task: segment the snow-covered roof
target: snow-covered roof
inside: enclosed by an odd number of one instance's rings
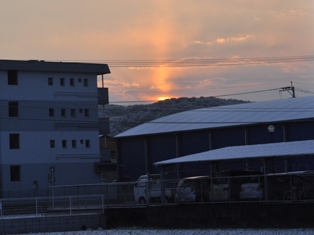
[[[310,155],[314,154],[314,140],[308,140],[304,141],[285,142],[266,144],[250,145],[227,147],[208,151],[176,158],[153,163],[156,165],[164,165],[185,163],[194,162],[216,161],[219,160],[233,160],[240,159],[257,158],[280,157],[291,156]]]
[[[223,106],[205,108],[182,112],[156,119],[128,130],[117,135],[115,137],[123,137],[143,135],[174,132],[202,129],[207,129],[221,127],[244,125],[256,123],[263,123],[283,121],[288,120],[305,119],[314,117],[314,96],[307,96],[309,97],[296,98],[292,98],[280,100],[240,104]]]

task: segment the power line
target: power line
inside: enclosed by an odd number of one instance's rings
[[[213,96],[211,97],[217,98],[222,97],[233,96],[240,95],[251,94],[265,92],[273,91],[277,90],[281,90],[283,88],[274,88],[270,89],[261,90],[246,92],[236,93],[226,94]],[[146,103],[152,102],[156,102],[158,101],[146,100],[136,100],[131,101],[113,101],[109,102],[110,104],[123,103],[141,103],[145,102]]]
[[[237,57],[227,58],[188,58],[174,59],[156,60],[152,59],[138,60],[123,60],[118,59],[114,60],[89,60],[89,62],[102,62],[106,63],[111,67],[132,67],[136,68],[143,67],[200,67],[217,66],[246,65],[269,64],[286,63],[301,62],[314,61],[314,55],[307,55],[305,56],[294,56],[272,57],[247,57],[241,58]],[[72,60],[70,61],[87,62],[82,60]],[[62,60],[66,62],[71,60]]]
[[[298,56],[276,57],[267,57],[251,58],[253,57],[245,58],[220,58],[216,59],[206,58],[186,58],[178,60],[107,60],[106,63],[108,63],[109,67],[197,67],[220,66],[243,65],[270,64],[298,62],[314,61],[314,56]]]

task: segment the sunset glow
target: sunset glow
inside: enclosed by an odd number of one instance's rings
[[[162,100],[170,99],[170,97],[160,97],[159,96],[158,101],[164,101]]]
[[[1,35],[0,43],[1,59],[58,61],[108,64],[112,74],[104,75],[104,87],[109,88],[109,102],[149,101],[160,100],[170,97],[192,97],[209,96],[256,101],[289,98],[289,92],[277,92],[271,89],[289,86],[293,82],[297,91],[296,96],[313,95],[314,91],[314,59],[314,33],[313,29],[314,15],[314,2],[306,0],[284,0],[285,4],[274,1],[257,0],[195,1],[176,0],[166,1],[101,1],[97,0],[83,1],[64,1],[60,2],[29,0],[27,1],[6,1],[1,5],[0,14],[3,23],[0,28],[5,33]],[[217,62],[205,66],[193,59],[212,60]],[[295,56],[312,56],[308,61],[295,60]],[[273,63],[273,58],[284,58],[281,62]],[[173,65],[173,61],[185,62],[178,66]],[[102,87],[102,82],[98,78],[98,85]],[[112,66],[112,61],[121,66]],[[306,95],[299,90],[309,91]],[[251,92],[269,90],[269,92]]]

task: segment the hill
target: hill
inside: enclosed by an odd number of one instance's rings
[[[110,119],[110,136],[114,136],[118,134],[131,128],[141,124],[161,117],[180,112],[185,111],[201,108],[212,107],[216,106],[229,105],[250,102],[248,101],[239,100],[233,99],[223,99],[212,97],[187,98],[183,97],[184,98],[174,98],[156,102],[157,103],[148,104],[132,105],[126,106],[109,104],[105,106],[105,112],[101,109],[99,109],[99,117],[106,117]]]

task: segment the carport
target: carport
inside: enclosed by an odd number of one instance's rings
[[[259,160],[263,163],[262,166],[265,179],[265,189],[266,201],[268,196],[267,187],[267,178],[266,176],[268,172],[267,167],[266,160],[271,159],[277,158],[283,160],[283,164],[285,164],[285,171],[288,171],[287,159],[290,157],[313,156],[314,154],[314,140],[306,140],[304,141],[284,142],[276,143],[253,145],[236,146],[217,149],[195,154],[185,156],[162,161],[153,163],[154,165],[160,169],[161,176],[163,176],[165,171],[164,170],[165,167],[170,165],[197,162],[209,162],[209,164],[219,161],[227,161],[239,159],[247,160],[252,159]],[[309,170],[314,170],[312,169],[306,169]]]

